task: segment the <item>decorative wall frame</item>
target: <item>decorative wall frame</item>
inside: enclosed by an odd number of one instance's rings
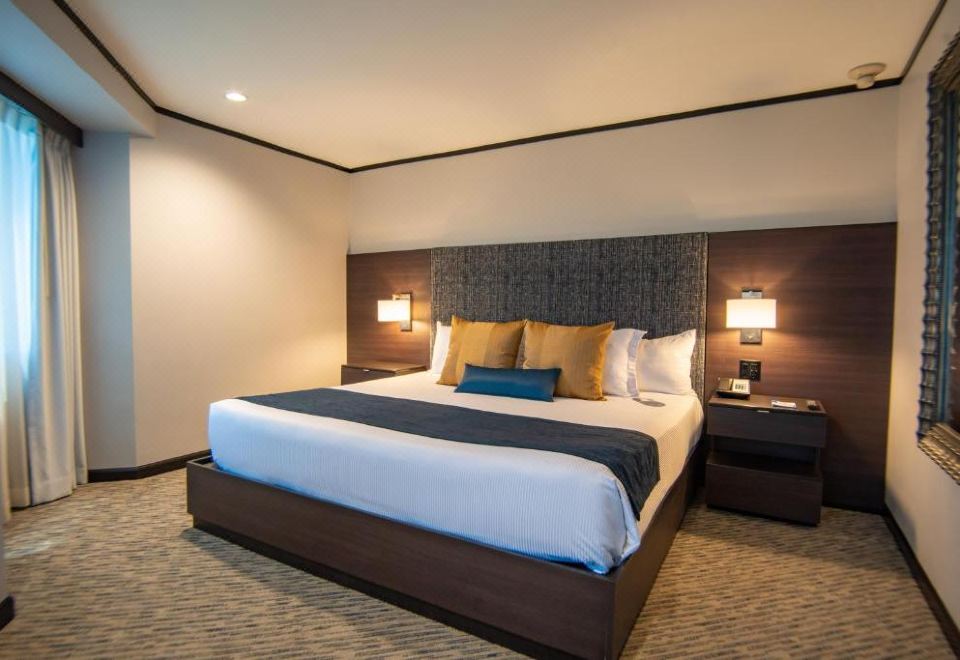
[[[950,425],[950,366],[958,317],[956,307],[958,279],[958,241],[957,220],[958,158],[960,141],[960,33],[953,40],[930,75],[928,86],[928,203],[927,258],[918,428],[919,448],[960,483],[960,433]]]

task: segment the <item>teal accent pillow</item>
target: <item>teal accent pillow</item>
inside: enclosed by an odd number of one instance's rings
[[[520,369],[483,367],[466,364],[464,370],[463,376],[455,392],[491,395],[553,402],[553,395],[561,370],[560,368],[537,369]]]

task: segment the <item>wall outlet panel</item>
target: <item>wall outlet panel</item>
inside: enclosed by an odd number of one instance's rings
[[[745,360],[741,359],[739,362],[739,378],[754,381],[761,381],[761,361],[757,360]]]

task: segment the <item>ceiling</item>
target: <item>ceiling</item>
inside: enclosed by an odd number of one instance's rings
[[[889,66],[880,79],[899,77],[936,4],[936,0],[460,0],[70,0],[69,4],[159,106],[307,154],[351,167],[543,134],[846,85],[849,67],[879,60]],[[227,89],[241,89],[250,99],[244,104],[229,103],[223,96]]]

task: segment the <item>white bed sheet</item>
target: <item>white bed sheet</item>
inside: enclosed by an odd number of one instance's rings
[[[558,398],[553,403],[454,392],[452,387],[436,385],[436,375],[426,372],[342,387],[346,390],[589,425],[631,429],[646,433],[658,442],[661,478],[642,507],[640,519],[635,520],[623,486],[606,466],[567,454],[527,449],[476,445],[424,437],[341,420],[275,409],[236,399],[219,401],[210,406],[209,439],[214,459],[223,470],[364,511],[476,541],[546,559],[583,564],[595,572],[606,573],[639,548],[643,534],[671,485],[675,482],[699,438],[703,418],[702,407],[696,396],[641,392],[638,399],[611,397],[602,402]]]

